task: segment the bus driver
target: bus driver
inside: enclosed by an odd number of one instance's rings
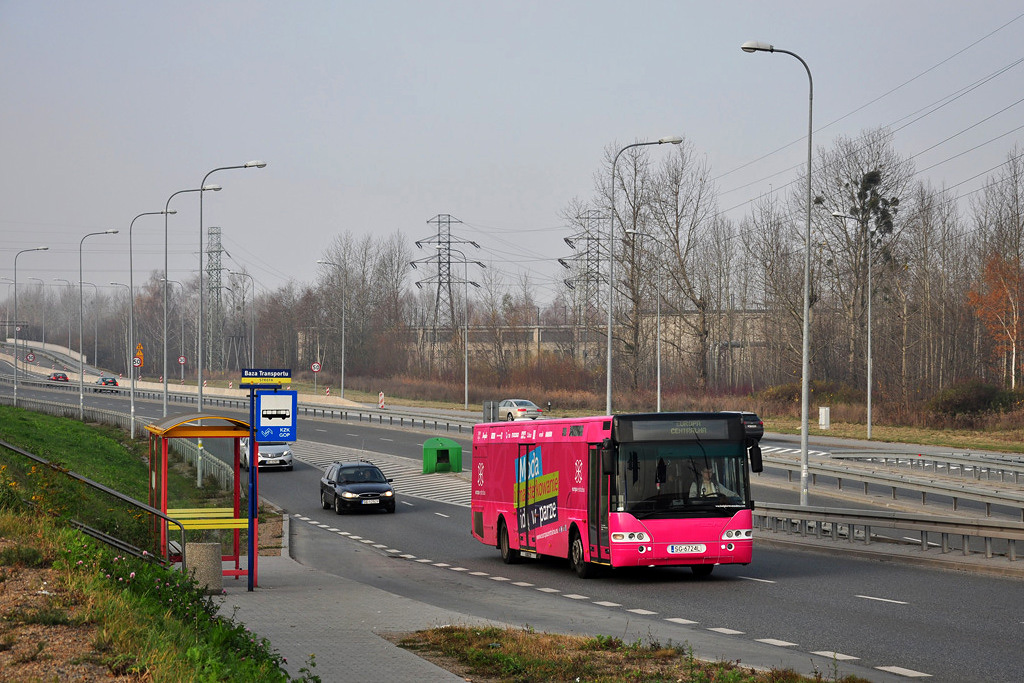
[[[700,478],[692,483],[690,488],[689,495],[690,498],[722,495],[723,496],[736,496],[737,494],[716,481],[713,471],[710,464],[705,464],[700,471]]]

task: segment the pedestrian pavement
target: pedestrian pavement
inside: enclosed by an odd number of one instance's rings
[[[302,678],[301,668],[308,668],[323,681],[376,680],[442,682],[460,681],[464,679],[388,641],[379,634],[386,632],[409,632],[451,624],[493,623],[474,617],[423,603],[300,564],[289,556],[288,515],[284,515],[281,556],[260,556],[258,562],[258,585],[249,593],[247,577],[223,579],[224,594],[218,598],[221,615],[233,618],[261,638],[265,638],[286,661],[284,667],[292,678]],[[310,668],[310,655],[315,655],[315,667]]]

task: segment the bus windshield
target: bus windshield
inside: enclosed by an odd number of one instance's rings
[[[735,443],[703,443],[640,442],[619,444],[617,487],[613,491],[613,511],[627,512],[642,518],[657,517],[702,516],[718,514],[733,514],[737,508],[749,507],[749,490],[745,467],[745,453],[742,445]]]

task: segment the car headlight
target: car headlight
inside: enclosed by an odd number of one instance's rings
[[[344,491],[340,494],[343,498],[350,499],[358,498],[358,495],[349,491]]]
[[[393,490],[389,490],[382,493],[382,497],[392,497],[394,494]]]

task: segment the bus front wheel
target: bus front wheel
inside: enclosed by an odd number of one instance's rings
[[[578,532],[574,532],[572,536],[569,561],[571,566],[579,578],[586,579],[594,576],[595,570],[593,566],[585,560],[584,548],[581,537]]]
[[[521,558],[519,550],[513,549],[510,546],[507,524],[501,523],[499,531],[499,546],[502,559],[505,564],[515,564],[519,562]]]

